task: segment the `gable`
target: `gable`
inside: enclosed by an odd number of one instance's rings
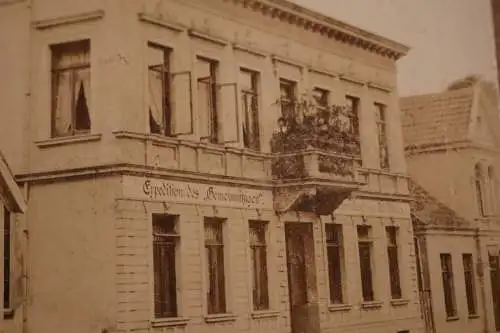
[[[400,106],[402,114],[402,122],[404,142],[405,148],[429,147],[443,145],[450,143],[466,141],[469,131],[470,118],[474,97],[473,88],[464,88],[458,90],[442,92],[442,93],[413,96],[402,98],[400,102]]]
[[[492,96],[492,93],[485,90],[478,86],[475,96],[475,100],[473,109],[471,115],[469,133],[469,139],[476,144],[493,148],[500,148],[500,134],[498,129],[500,128],[500,117],[496,96]]]

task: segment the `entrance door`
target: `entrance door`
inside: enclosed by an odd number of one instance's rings
[[[490,255],[489,257],[490,267],[490,275],[491,281],[492,295],[494,307],[494,311],[495,325],[496,331],[500,331],[500,261],[498,255],[494,256]]]
[[[312,224],[308,223],[285,223],[285,230],[286,246],[287,258],[288,284],[290,304],[290,310],[292,333],[310,333],[317,332],[319,327],[317,313],[317,306],[310,301],[316,292],[315,282],[313,241]]]

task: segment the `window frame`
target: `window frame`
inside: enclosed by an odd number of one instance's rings
[[[357,234],[358,246],[359,258],[360,272],[361,282],[362,296],[363,302],[372,302],[376,300],[375,296],[374,283],[374,273],[373,240],[371,234],[373,231],[371,226],[365,225],[357,225]],[[368,255],[368,264],[365,268],[364,264],[366,263],[363,258],[362,249],[366,250]],[[361,230],[366,230],[366,234],[361,235]]]
[[[399,250],[400,252],[398,239],[399,237],[399,228],[396,226],[387,226],[385,227],[387,242],[387,246],[388,266],[389,270],[390,284],[391,298],[394,300],[402,299],[403,295],[401,281],[400,261]]]
[[[376,110],[376,121],[377,133],[379,156],[380,168],[384,170],[390,170],[390,162],[388,142],[387,131],[387,126],[388,122],[387,115],[387,105],[382,103],[376,102],[374,103]]]
[[[226,276],[226,257],[224,240],[225,242],[224,228],[225,220],[220,218],[205,217],[203,222],[204,226],[204,244],[206,263],[206,267],[207,281],[208,285],[205,291],[206,293],[206,309],[208,315],[219,315],[228,313],[228,294]],[[218,266],[216,268],[218,279],[216,282],[212,281],[211,258],[212,251],[214,248],[216,253]],[[208,226],[216,228],[215,232],[219,232],[219,240],[207,239]],[[217,292],[217,291],[221,293],[217,295],[213,295],[212,292]],[[211,288],[218,288],[215,291]]]
[[[452,257],[451,253],[440,253],[441,274],[442,278],[443,293],[443,297],[445,308],[444,308],[447,318],[456,318],[458,313],[457,310],[455,284],[454,277]]]
[[[158,214],[154,213],[152,216],[152,233],[153,241],[152,245],[154,298],[154,304],[153,311],[155,319],[162,319],[175,318],[179,317],[180,307],[180,301],[178,292],[179,266],[180,239],[179,224],[179,216],[171,214]],[[164,247],[174,247],[168,250],[174,252],[169,254],[170,263],[174,264],[164,269],[169,272],[163,272],[157,268],[158,263],[155,250],[164,250]],[[168,280],[169,286],[162,285],[163,288],[167,288],[166,295],[160,295],[158,300],[157,291],[159,281],[158,278]],[[161,224],[171,224],[171,229],[167,232],[156,232],[156,230],[161,229]],[[167,308],[170,306],[173,308],[167,309],[160,308],[158,302],[165,303]],[[170,299],[163,299],[165,297]]]
[[[259,220],[249,220],[249,243],[250,255],[252,282],[252,311],[263,311],[270,310],[269,277],[268,252],[268,245],[267,241],[268,235],[268,222]],[[252,236],[252,229],[260,229],[261,234],[259,240],[255,242]],[[256,269],[259,262],[255,259],[258,252],[261,255],[260,260],[263,264],[263,271],[257,271]],[[262,289],[255,287],[259,285]]]
[[[485,217],[486,215],[486,205],[484,189],[484,174],[481,163],[476,163],[474,167],[474,184],[476,200],[478,206],[478,210],[481,217]]]
[[[329,287],[329,300],[330,304],[345,304],[345,272],[344,246],[343,233],[343,225],[335,223],[327,223],[325,226],[325,244],[327,252],[327,267]],[[329,239],[329,228],[332,228],[331,233],[333,237]],[[335,270],[338,272],[339,276],[334,275]],[[334,256],[337,258],[332,258]]]
[[[196,62],[202,62],[208,64],[209,68],[209,76],[200,77],[196,71],[197,85],[197,90],[196,88],[198,104],[199,106],[200,83],[207,85],[209,92],[208,96],[209,98],[209,104],[207,109],[208,113],[207,115],[208,121],[208,131],[207,136],[202,138],[213,144],[220,144],[220,134],[219,117],[220,105],[218,89],[218,85],[220,61],[203,56],[197,54],[196,58]]]
[[[244,67],[239,67],[239,75],[245,74],[250,76],[251,84],[251,89],[249,90],[242,87],[240,81],[240,94],[242,103],[243,117],[242,122],[243,144],[244,148],[259,151],[261,150],[260,123],[260,88],[261,76],[260,72]],[[247,137],[245,134],[245,124],[248,128],[250,123],[252,127]],[[246,100],[249,95],[252,101],[249,107]]]
[[[148,100],[149,129],[149,133],[162,135],[169,137],[173,137],[173,131],[172,124],[173,126],[172,93],[171,77],[172,73],[171,67],[173,48],[149,41],[147,44],[148,52],[151,50],[156,50],[163,53],[163,63],[156,65],[147,65],[148,75],[148,88],[150,88],[150,79],[149,75],[151,70],[158,68],[157,72],[160,72],[162,77],[162,104],[161,108],[162,114],[162,124],[160,124],[160,130],[163,124],[163,130],[158,133],[158,132],[153,131],[151,124],[152,124],[152,116],[149,103],[151,102]]]
[[[91,69],[91,39],[82,39],[59,43],[50,45],[51,62],[50,73],[51,87],[50,85],[51,107],[51,137],[56,138],[90,134],[92,129],[91,104],[91,84],[92,80]],[[70,128],[68,132],[58,133],[57,126],[57,115],[58,101],[60,97],[59,90],[59,84],[62,74],[69,73],[69,84],[71,91],[69,116]],[[78,97],[75,96],[77,87],[76,76],[85,70],[89,71],[88,85],[89,85],[88,91],[85,91],[86,111],[88,119],[88,128],[81,129],[77,128],[77,119]],[[76,49],[76,53],[88,58],[86,62],[61,66],[56,63]]]
[[[464,274],[464,280],[467,302],[467,307],[469,316],[475,316],[478,314],[477,303],[477,299],[475,279],[474,261],[472,253],[463,253],[462,258]]]
[[[296,109],[295,111],[297,100],[297,96],[298,82],[294,81],[284,78],[279,78],[279,98],[280,112],[282,117],[288,122],[291,120],[295,119],[296,115]],[[284,91],[287,93],[284,96],[282,93]],[[281,87],[286,87],[283,91]]]
[[[350,108],[350,112],[348,113],[349,121],[350,119],[351,132],[355,135],[359,136],[360,132],[359,123],[359,113],[360,97],[347,94],[349,95],[345,95],[345,99]]]

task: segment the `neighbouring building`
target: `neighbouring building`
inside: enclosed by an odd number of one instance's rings
[[[0,316],[0,329],[7,329],[21,332],[22,322],[18,320],[13,320],[13,314],[18,309],[22,309],[25,299],[23,273],[25,268],[24,253],[24,241],[25,225],[24,214],[26,209],[26,205],[23,194],[16,183],[12,172],[2,152],[0,150],[0,220],[2,223],[3,236],[1,239],[0,244],[3,254],[3,260],[0,265],[3,279],[3,283],[0,287],[3,302],[2,313]]]
[[[500,165],[500,140],[497,96],[493,85],[473,76],[453,83],[445,92],[402,98],[403,128],[409,174],[412,178],[412,193],[417,199],[412,208],[414,220],[417,249],[420,255],[421,278],[420,289],[423,313],[429,332],[491,332],[500,331],[500,216],[498,172]]]
[[[144,1],[86,0],[0,1],[0,69],[4,78],[0,83],[0,143],[27,198],[26,266],[26,302],[6,320],[19,320],[25,333],[64,331],[76,333],[107,332],[353,332],[387,333],[422,332],[408,188],[396,77],[396,61],[409,51],[406,46],[282,0],[176,0]]]
[[[492,23],[493,27],[493,33],[495,48],[495,57],[497,65],[497,82],[500,83],[500,69],[497,64],[500,64],[500,1],[496,0],[490,0],[491,2]]]

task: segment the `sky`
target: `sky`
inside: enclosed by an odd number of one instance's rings
[[[489,0],[291,0],[296,3],[337,19],[402,43],[412,48],[407,55],[398,61],[398,87],[401,96],[435,92],[445,89],[450,82],[470,74],[478,74],[489,80],[496,80],[496,72],[495,49],[493,37],[493,30]]]

